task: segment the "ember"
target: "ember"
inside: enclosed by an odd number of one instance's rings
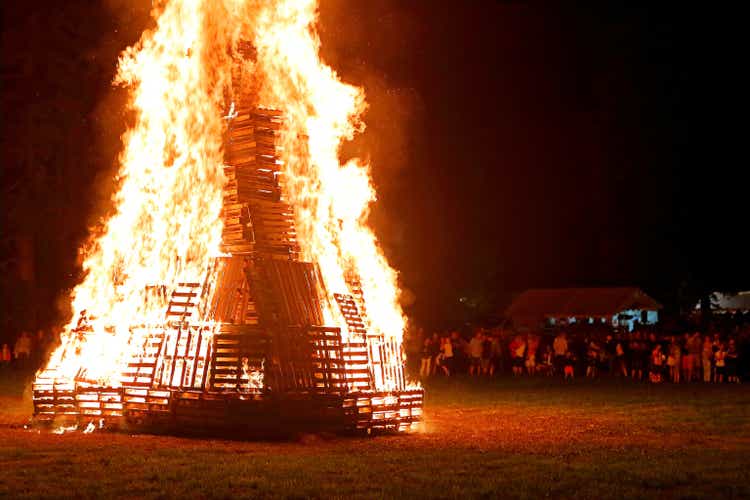
[[[94,431],[97,418],[113,425],[164,425],[182,428],[228,427],[240,429],[300,428],[408,430],[421,418],[422,389],[405,381],[402,347],[403,318],[394,271],[388,265],[365,219],[374,196],[367,165],[352,161],[342,166],[337,158],[340,145],[364,127],[359,117],[366,104],[361,89],[343,83],[319,58],[319,41],[315,32],[316,4],[311,0],[284,0],[267,4],[227,0],[223,2],[168,2],[154,10],[156,29],[122,54],[117,82],[129,86],[136,125],[125,135],[115,213],[87,250],[86,278],[73,292],[74,318],[61,334],[61,344],[36,379],[33,387],[36,420]]]

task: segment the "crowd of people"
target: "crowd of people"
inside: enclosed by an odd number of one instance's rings
[[[656,383],[668,381],[674,383],[692,382],[735,383],[750,379],[750,316],[703,332],[693,328],[678,333],[657,327],[637,327],[632,331],[624,331],[603,325],[571,325],[553,330],[524,332],[504,327],[486,328],[478,327],[468,332],[453,331],[428,335],[421,331],[415,337],[420,340],[419,373],[420,378],[461,374],[490,377],[503,374],[518,376],[558,376],[564,378],[612,376]],[[41,328],[34,334],[25,331],[0,346],[0,370],[37,368],[49,347],[51,336]]]
[[[520,376],[546,375],[566,378],[611,376],[624,377],[637,381],[684,383],[688,382],[739,383],[750,376],[750,322],[721,331],[710,330],[703,332],[693,329],[678,333],[662,331],[654,327],[637,327],[632,331],[622,331],[603,325],[588,325],[570,326],[550,331],[521,332],[508,328],[475,328],[465,336],[457,331],[427,335],[422,334],[419,371],[419,377],[448,376],[463,373],[473,376],[491,376],[504,373]]]
[[[49,347],[51,340],[51,336],[43,329],[39,329],[35,334],[25,331],[18,334],[12,342],[3,342],[0,346],[0,371],[9,369],[22,370],[30,368],[36,369]]]

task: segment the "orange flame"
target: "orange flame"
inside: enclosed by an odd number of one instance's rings
[[[397,275],[387,262],[367,221],[369,205],[376,197],[370,181],[369,167],[354,159],[341,166],[338,156],[340,145],[365,128],[360,116],[366,107],[363,89],[341,82],[335,72],[320,60],[320,41],[316,31],[317,5],[316,0],[282,0],[266,7],[257,18],[255,42],[258,53],[258,67],[265,78],[260,101],[285,111],[287,122],[282,138],[282,155],[285,165],[287,195],[296,211],[298,237],[302,245],[304,258],[319,263],[329,293],[350,293],[345,277],[353,272],[360,280],[371,323],[375,332],[400,339],[404,328],[404,317],[398,301]]]
[[[88,379],[117,386],[117,378],[132,354],[133,336],[145,335],[146,326],[162,323],[168,294],[179,282],[201,282],[221,240],[222,172],[222,138],[227,101],[239,90],[230,88],[239,40],[251,40],[257,51],[257,62],[245,64],[243,70],[252,74],[263,105],[284,111],[286,120],[280,143],[285,175],[285,197],[295,209],[298,239],[305,259],[318,263],[331,300],[334,293],[351,293],[346,276],[358,276],[373,332],[383,334],[400,345],[405,320],[398,302],[397,276],[384,257],[367,222],[368,208],[375,198],[368,167],[355,159],[341,166],[338,156],[340,145],[365,128],[360,116],[367,106],[362,89],[341,82],[334,71],[320,60],[320,40],[316,32],[317,0],[280,0],[268,3],[251,0],[171,0],[153,9],[156,26],[122,54],[115,83],[129,87],[134,123],[123,139],[118,192],[113,198],[115,210],[86,252],[84,281],[73,290],[73,318],[62,334],[62,344],[53,354],[48,366],[56,368],[58,375],[71,381],[84,368]],[[326,317],[346,330],[346,324],[333,307],[327,307]],[[86,333],[73,331],[82,319],[91,326]],[[163,287],[160,293],[147,292],[154,284]]]
[[[221,188],[224,182],[222,166],[222,119],[223,89],[228,84],[230,60],[221,49],[221,38],[212,38],[207,31],[210,27],[204,7],[190,2],[170,2],[158,13],[156,30],[145,33],[139,42],[121,55],[116,83],[131,88],[129,108],[135,116],[134,126],[124,135],[124,149],[120,157],[119,190],[114,197],[115,213],[105,224],[102,236],[91,245],[83,265],[87,277],[73,292],[73,318],[63,335],[63,343],[51,358],[60,373],[72,378],[82,366],[86,369],[88,377],[113,383],[129,358],[130,328],[134,325],[155,323],[163,319],[166,294],[146,295],[149,285],[173,286],[180,281],[200,281],[210,256],[217,253],[221,235],[219,216],[222,204]],[[72,331],[85,314],[93,330],[80,340]]]

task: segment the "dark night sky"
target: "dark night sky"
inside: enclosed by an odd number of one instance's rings
[[[750,287],[744,237],[748,216],[746,192],[747,168],[736,123],[741,99],[739,37],[728,12],[712,13],[696,8],[628,7],[592,2],[551,6],[547,3],[478,1],[460,3],[326,0],[320,12],[324,56],[346,81],[364,85],[369,96],[368,131],[343,154],[369,152],[380,199],[371,219],[413,302],[407,311],[421,322],[436,327],[501,308],[515,292],[534,287],[638,284],[669,305],[708,288]],[[110,87],[118,52],[135,41],[148,21],[148,2],[138,8],[123,0],[112,0],[101,5],[76,0],[54,7],[48,2],[3,7],[3,135],[3,294],[14,299],[5,310],[20,316],[32,300],[53,312],[57,296],[75,283],[74,254],[90,223],[105,205],[123,125],[122,94]],[[34,278],[18,284],[19,238],[34,247]],[[26,320],[43,323],[54,320],[54,313],[38,312]],[[457,300],[467,296],[477,307],[471,311]]]

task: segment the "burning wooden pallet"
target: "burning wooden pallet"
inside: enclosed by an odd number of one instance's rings
[[[227,255],[217,258],[202,283],[178,283],[172,291],[162,324],[138,327],[131,340],[132,359],[124,366],[117,387],[101,386],[81,373],[71,381],[59,376],[53,366],[38,375],[33,387],[36,421],[74,423],[80,426],[90,422],[121,426],[167,427],[178,430],[223,429],[242,431],[301,429],[405,431],[420,422],[423,390],[406,386],[400,342],[369,330],[362,291],[356,276],[349,277],[350,294],[334,294],[335,303],[330,305],[316,263],[300,261],[292,208],[284,202],[280,183],[281,169],[276,153],[276,135],[282,124],[281,114],[268,109],[238,109],[230,116],[227,134],[222,249]],[[341,316],[347,328],[325,325],[323,303]]]

